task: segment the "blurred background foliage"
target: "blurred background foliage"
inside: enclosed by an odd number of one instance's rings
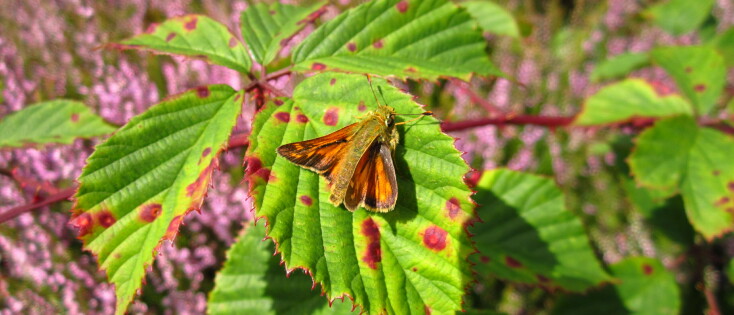
[[[247,80],[234,71],[187,58],[103,49],[99,46],[143,32],[150,24],[188,13],[205,14],[237,31],[241,12],[249,5],[243,1],[157,1],[11,0],[0,2],[0,118],[38,101],[60,98],[79,99],[112,124],[120,125],[166,96],[203,84],[225,83],[240,89]],[[734,25],[734,3],[729,0],[711,1],[710,9],[700,14],[690,10],[677,12],[659,4],[681,1],[496,0],[518,23],[504,35],[487,34],[492,61],[512,79],[474,78],[469,84],[448,80],[436,82],[399,82],[444,120],[453,121],[490,116],[492,110],[544,116],[572,116],[578,113],[585,99],[603,87],[615,74],[599,70],[604,61],[621,54],[646,52],[657,46],[698,44],[724,40],[720,35]],[[599,128],[556,128],[505,125],[480,127],[452,133],[467,162],[478,171],[503,167],[551,176],[566,194],[566,208],[580,216],[600,259],[610,267],[631,256],[655,257],[673,274],[682,291],[681,313],[702,313],[715,299],[722,313],[734,313],[734,289],[731,280],[734,267],[729,262],[734,255],[734,238],[728,236],[708,243],[695,233],[686,219],[681,197],[656,202],[636,189],[625,161],[633,145],[632,139],[641,129],[633,125]],[[83,252],[75,231],[67,225],[71,203],[61,203],[23,215],[0,226],[0,311],[12,313],[27,312],[110,313],[114,308],[114,293],[90,254]],[[221,171],[208,195],[201,213],[188,216],[174,246],[164,246],[148,277],[141,294],[129,310],[134,313],[204,313],[215,275],[244,221],[253,219],[242,178],[241,147],[224,153]],[[60,188],[71,186],[99,138],[39,149],[0,150],[0,211],[30,202],[46,193],[18,185],[13,177],[22,176]],[[549,313],[555,306],[560,313],[582,311],[564,308],[576,297],[534,286],[514,284],[481,276],[471,287],[465,305],[473,309],[491,309],[513,314]],[[627,75],[648,81],[659,94],[677,93],[676,84],[658,67],[644,67]],[[733,87],[730,71],[721,105],[731,104],[718,118],[731,120]],[[333,2],[321,20],[329,19],[357,3]],[[237,130],[248,131],[254,105],[245,108]],[[589,293],[588,299],[614,293],[607,287]],[[625,56],[631,70],[645,62]],[[292,41],[298,43],[314,26],[310,26]],[[484,106],[470,97],[476,95],[492,106]],[[680,25],[679,19],[695,26]]]

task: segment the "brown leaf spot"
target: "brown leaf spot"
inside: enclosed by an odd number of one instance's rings
[[[302,114],[298,114],[296,120],[300,123],[305,123],[309,121],[308,117]]]
[[[332,78],[329,83],[332,87],[336,82],[336,79],[334,78]]]
[[[185,22],[184,27],[186,30],[191,31],[195,30],[197,26],[197,21],[199,20],[195,17],[192,17],[189,21]]]
[[[321,63],[313,63],[311,67],[313,71],[314,70],[319,71],[326,69],[326,65],[325,65]]]
[[[546,283],[550,281],[550,279],[543,275],[539,274],[537,274],[536,277],[539,281],[539,282],[544,283]]]
[[[458,199],[456,197],[452,197],[451,199],[446,202],[446,207],[449,218],[454,219],[455,219],[461,210],[460,204]]]
[[[326,111],[323,117],[323,121],[325,125],[332,126],[336,126],[338,121],[338,108],[333,107],[335,108],[331,108]]]
[[[399,1],[396,5],[397,10],[401,13],[405,13],[408,9],[409,5],[407,1],[405,0]]]
[[[706,85],[704,84],[698,84],[694,86],[694,90],[699,93],[701,93],[705,91],[706,89]]]
[[[480,257],[480,261],[485,264],[490,262],[490,258],[488,256],[484,256],[484,255]]]
[[[83,213],[73,218],[69,224],[78,229],[78,237],[82,237],[87,235],[92,232],[93,223],[92,216],[88,213]]]
[[[357,49],[356,43],[352,42],[351,42],[347,44],[347,49],[351,52],[355,52]]]
[[[140,219],[145,222],[152,222],[161,214],[162,206],[161,204],[155,203],[150,203],[152,204],[147,204],[143,206],[141,211],[139,215]]]
[[[112,214],[109,210],[101,210],[97,215],[97,220],[102,227],[107,228],[113,225],[116,221],[115,217]]]
[[[70,120],[75,123],[78,122],[79,118],[79,114],[78,113],[74,113],[70,116]]]
[[[233,48],[237,46],[237,39],[235,37],[231,37],[229,41],[228,46],[231,48]]]
[[[424,305],[424,311],[426,315],[431,315],[431,309],[428,305]]]
[[[411,67],[407,67],[405,70],[405,72],[409,73],[413,73],[417,72],[415,68]]]
[[[300,198],[301,203],[302,203],[306,206],[311,206],[313,203],[313,201],[311,197],[306,195],[301,195]]]
[[[692,67],[688,66],[686,67],[685,67],[684,71],[687,73],[691,73],[692,71]]]
[[[173,241],[177,234],[183,219],[183,215],[180,215],[173,218],[166,231],[163,238],[165,240]]]
[[[278,112],[273,116],[282,122],[288,123],[290,120],[290,114],[286,112]]]
[[[196,88],[196,93],[199,98],[205,98],[209,96],[210,94],[210,90],[205,86],[201,86]]]
[[[263,167],[260,159],[256,157],[247,157],[247,167],[246,172],[248,177],[258,176],[263,179],[267,182],[270,178],[270,170]]]
[[[202,153],[202,157],[204,157],[208,156],[211,152],[211,147],[208,147],[204,149]]]
[[[170,41],[178,35],[174,32],[170,32],[167,36],[165,40],[167,41],[165,42],[169,42]]]
[[[523,267],[522,263],[512,257],[508,256],[506,256],[505,259],[505,264],[510,267],[513,268],[519,268]]]
[[[446,240],[447,232],[439,227],[437,226],[431,226],[424,231],[423,237],[423,241],[424,245],[430,249],[438,251],[443,250],[446,246]]]
[[[413,272],[417,272],[418,270],[418,268],[414,267],[412,269]]]
[[[378,227],[372,218],[368,218],[363,221],[361,228],[361,233],[367,237],[368,241],[367,248],[364,255],[362,259],[371,269],[376,269],[377,265],[375,265],[381,261],[380,232]]]
[[[724,196],[714,203],[714,205],[718,207],[726,204],[731,200],[728,197]]]
[[[280,106],[283,105],[284,102],[280,99],[276,99],[275,98],[274,103],[276,106]]]
[[[382,39],[379,39],[373,43],[373,47],[377,49],[379,49],[383,48],[384,44]]]
[[[642,268],[643,272],[645,275],[649,275],[653,273],[654,270],[652,266],[648,264],[643,264]]]
[[[269,10],[269,14],[271,15],[275,15],[277,12],[274,10]]]
[[[204,168],[194,182],[187,186],[186,191],[186,196],[191,197],[191,201],[192,205],[200,205],[203,200],[205,194],[207,190],[211,177],[212,172],[217,165],[217,160],[212,160],[208,166]]]
[[[366,110],[366,106],[363,100],[361,100],[358,105],[358,111],[362,112]]]
[[[712,173],[713,176],[719,176],[721,172],[719,171],[721,170],[713,170]]]
[[[727,188],[730,190],[728,191],[734,192],[734,182],[729,182],[727,186]]]

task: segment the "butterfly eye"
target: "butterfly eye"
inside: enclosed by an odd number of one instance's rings
[[[394,115],[392,114],[390,115],[389,115],[385,122],[387,126],[390,126],[394,124]]]

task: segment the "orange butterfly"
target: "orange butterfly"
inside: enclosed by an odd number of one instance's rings
[[[359,121],[327,135],[314,139],[282,145],[277,149],[277,153],[293,163],[322,175],[330,186],[330,202],[337,207],[343,203],[348,210],[353,211],[361,206],[370,211],[387,212],[394,209],[398,193],[398,189],[393,159],[393,153],[399,141],[399,135],[395,126],[409,122],[394,123],[396,114],[393,108],[378,103],[378,108]],[[433,115],[430,111],[418,115]]]

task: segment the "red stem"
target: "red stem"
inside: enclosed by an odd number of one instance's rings
[[[23,213],[55,203],[61,201],[66,200],[72,196],[76,191],[76,187],[71,187],[59,191],[56,193],[38,202],[28,204],[21,206],[16,207],[2,213],[0,213],[0,223],[3,223],[16,217]]]
[[[514,116],[510,115],[505,117],[491,118],[485,118],[473,120],[468,120],[453,122],[442,122],[441,127],[444,132],[459,131],[482,126],[491,125],[532,125],[545,126],[551,128],[564,127],[570,125],[574,118],[575,117],[554,117],[538,116],[520,115]]]

